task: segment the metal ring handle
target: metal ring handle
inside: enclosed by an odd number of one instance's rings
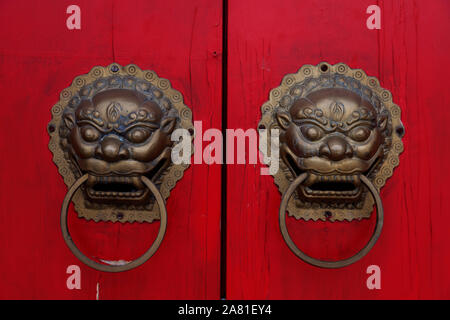
[[[339,268],[347,266],[357,261],[366,255],[372,248],[380,236],[383,224],[383,208],[381,199],[376,189],[370,180],[363,175],[360,175],[360,179],[367,187],[375,200],[377,212],[377,217],[376,226],[371,238],[365,246],[365,247],[352,257],[343,260],[335,261],[325,261],[310,257],[300,250],[293,242],[288,232],[286,225],[286,210],[289,199],[294,191],[307,177],[307,173],[303,173],[294,180],[283,195],[279,211],[279,220],[281,232],[285,241],[292,252],[305,262],[317,267],[326,268]]]
[[[137,259],[123,265],[107,265],[96,262],[90,259],[79,250],[74,243],[70,235],[68,228],[67,221],[68,208],[74,194],[79,188],[88,178],[88,174],[85,174],[77,180],[75,182],[69,189],[63,201],[61,211],[61,228],[65,242],[74,255],[81,261],[90,267],[100,271],[109,272],[118,272],[127,271],[137,267],[145,262],[155,253],[163,239],[166,230],[167,222],[167,213],[164,201],[158,189],[149,179],[144,176],[141,178],[143,182],[154,195],[159,207],[160,213],[160,228],[157,237],[150,248],[141,256]]]

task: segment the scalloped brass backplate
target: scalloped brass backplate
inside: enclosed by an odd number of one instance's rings
[[[281,85],[270,92],[270,98],[262,107],[262,116],[258,128],[280,129],[280,170],[274,174],[274,181],[283,195],[288,187],[297,176],[307,172],[308,177],[298,188],[289,201],[287,209],[289,215],[298,219],[339,221],[368,218],[373,210],[374,201],[360,180],[360,175],[366,176],[374,185],[378,192],[392,175],[394,169],[399,163],[399,155],[403,150],[402,138],[404,133],[399,106],[393,103],[391,92],[382,88],[376,78],[368,76],[361,69],[352,69],[343,63],[333,65],[323,62],[316,65],[303,65],[296,74],[289,74],[284,77]]]
[[[47,127],[50,137],[49,148],[53,154],[53,160],[68,187],[72,186],[77,179],[88,173],[87,181],[74,195],[73,202],[79,217],[94,221],[149,222],[160,218],[159,209],[154,197],[142,183],[141,177],[145,176],[155,184],[165,200],[169,197],[170,191],[181,177],[188,165],[183,164],[177,165],[172,163],[171,158],[172,143],[170,136],[174,129],[181,128],[193,130],[191,110],[184,104],[181,93],[171,88],[169,81],[158,77],[154,71],[142,70],[137,66],[132,64],[123,67],[114,63],[106,67],[96,66],[87,74],[78,76],[73,80],[72,85],[61,92],[59,101],[51,108],[52,118]]]

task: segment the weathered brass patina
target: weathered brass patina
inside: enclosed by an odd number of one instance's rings
[[[378,211],[377,227],[371,240],[364,250],[364,254],[373,246],[381,230],[383,219],[381,200],[377,200],[379,192],[399,162],[399,155],[403,150],[402,137],[405,131],[400,118],[400,108],[392,102],[391,93],[380,86],[376,78],[367,76],[362,70],[355,70],[342,63],[333,65],[323,62],[316,66],[304,65],[297,73],[285,76],[280,87],[271,90],[270,100],[262,106],[262,117],[259,128],[280,129],[280,169],[274,176],[275,182],[283,196],[280,212],[280,224],[284,238],[292,249],[292,242],[285,227],[285,210],[297,219],[338,221],[368,218],[372,213],[375,199]],[[296,254],[304,260],[312,264],[323,267],[340,267],[354,262],[364,255],[358,254],[352,259],[334,262],[321,261]],[[289,190],[291,184],[296,184],[295,190]]]
[[[178,165],[171,163],[171,152],[173,145],[171,134],[177,127],[193,131],[191,110],[183,103],[182,95],[171,87],[168,80],[160,78],[152,71],[144,71],[132,64],[124,67],[114,63],[106,67],[95,66],[88,74],[76,77],[71,86],[61,92],[60,101],[51,108],[53,117],[48,126],[50,137],[49,148],[54,155],[53,160],[68,187],[78,186],[71,189],[72,194],[66,196],[62,212],[62,221],[66,219],[68,205],[72,197],[75,209],[79,217],[94,221],[151,222],[156,219],[166,219],[164,202],[187,167],[183,164]],[[67,229],[67,225],[61,225],[67,242],[74,246]],[[130,264],[122,268],[102,268],[106,271],[123,271],[135,266]],[[90,265],[100,270],[103,265]]]

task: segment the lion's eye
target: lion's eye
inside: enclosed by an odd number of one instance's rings
[[[362,142],[368,139],[371,133],[371,131],[368,127],[362,126],[358,126],[350,131],[350,133],[348,134],[350,138],[356,141]]]
[[[92,126],[88,125],[81,127],[81,133],[82,137],[85,141],[92,142],[93,142],[99,139],[100,135],[100,132]]]
[[[147,140],[151,133],[150,130],[149,130],[145,128],[133,128],[128,134],[128,139],[134,143],[141,143]]]
[[[301,127],[301,131],[304,136],[305,137],[309,140],[312,141],[316,141],[322,138],[323,134],[323,130],[318,127],[314,125],[306,125]]]

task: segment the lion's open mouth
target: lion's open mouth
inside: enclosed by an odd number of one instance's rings
[[[161,174],[168,165],[168,160],[164,157],[161,158],[152,169],[144,173],[138,173],[131,175],[121,175],[116,173],[102,174],[97,174],[94,172],[89,172],[88,178],[86,185],[85,191],[89,199],[95,202],[104,202],[125,203],[142,204],[147,203],[152,194],[142,181],[142,176],[145,176],[156,184]]]
[[[351,175],[319,175],[312,173],[310,173],[305,183],[300,187],[304,197],[311,200],[316,199],[331,199],[356,200],[360,195],[361,191],[359,175],[355,174]]]
[[[89,175],[86,186],[87,186],[86,190],[89,197],[94,200],[99,199],[131,200],[139,200],[143,198],[147,191],[141,180],[141,176],[101,176]]]
[[[349,203],[357,203],[361,198],[363,188],[362,188],[359,176],[361,172],[355,171],[349,174],[337,172],[321,173],[312,171],[308,171],[308,178],[298,187],[298,195],[304,200],[308,202],[334,202],[338,203],[342,202]],[[305,172],[300,167],[297,160],[290,151],[284,150],[284,159],[290,170],[296,177]]]

